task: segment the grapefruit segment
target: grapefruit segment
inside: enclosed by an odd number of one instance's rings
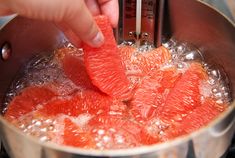
[[[77,147],[80,147],[88,149],[96,147],[91,136],[88,132],[83,131],[79,126],[72,122],[69,118],[65,118],[64,121],[65,126],[64,127],[63,144],[66,145]]]
[[[143,52],[139,53],[136,57],[136,61],[135,59],[134,64],[137,64],[142,71],[143,72],[147,74],[149,74],[152,70],[156,70],[157,69],[163,64],[169,62],[170,58],[171,60],[171,55],[167,49],[165,47],[161,46],[162,47],[159,47],[147,52]]]
[[[81,88],[86,89],[94,89],[96,88],[92,83],[86,71],[86,70],[84,62],[83,55],[82,51],[76,48],[66,47],[67,48],[62,48],[57,50],[56,53],[56,59],[62,64],[62,68],[66,76],[76,85]]]
[[[172,123],[161,119],[157,117],[154,117],[146,122],[143,127],[141,132],[145,137],[142,138],[142,143],[148,145],[154,144],[167,141],[175,138],[178,136],[186,134],[182,128],[177,128],[180,127],[175,125],[177,124],[170,124]]]
[[[56,94],[47,88],[42,86],[41,87],[37,86],[31,86],[33,87],[28,87],[22,90],[19,94],[20,95],[15,96],[8,106],[8,108],[5,114],[4,115],[5,118],[10,121],[17,119],[22,116],[26,114],[35,110],[39,104],[42,104],[47,101],[51,99],[56,96]]]
[[[65,114],[71,116],[77,116],[83,113],[96,114],[104,113],[104,112],[108,113],[108,112],[114,115],[120,115],[124,113],[126,109],[126,105],[121,102],[117,100],[113,99],[105,94],[100,93],[92,90],[87,90],[85,91],[79,92],[76,94],[72,96],[66,98],[62,97],[60,98],[56,98],[51,100],[45,104],[44,104],[42,109],[40,109],[40,112],[50,116],[54,116],[60,114]]]
[[[206,79],[206,74],[204,70],[201,65],[202,64],[196,63],[192,63],[189,68],[181,77],[175,84],[175,85],[171,90],[167,96],[165,104],[160,107],[159,108],[158,112],[158,116],[165,120],[174,121],[181,121],[183,117],[184,117],[192,110],[199,106],[200,106],[200,93],[199,89],[200,81],[204,79]]]
[[[106,16],[97,16],[95,19],[97,24],[100,28],[105,38],[105,42],[104,43],[101,47],[97,48],[93,48],[85,44],[84,45],[83,47],[84,51],[84,59],[86,67],[88,74],[91,79],[92,83],[96,86],[103,92],[107,94],[112,97],[118,98],[122,100],[127,100],[130,96],[130,90],[129,88],[130,84],[125,73],[125,69],[122,64],[121,58],[118,52],[117,45],[114,37],[112,28]]]
[[[45,115],[50,116],[55,116],[59,114],[65,114],[71,116],[78,116],[80,113],[79,105],[77,105],[77,102],[80,100],[76,100],[70,97],[66,98],[62,97],[58,97],[51,100],[44,104],[43,107],[38,111]]]
[[[137,50],[135,47],[132,46],[122,45],[118,47],[118,51],[124,64],[127,63],[131,63],[135,58],[134,59],[135,55],[134,53],[138,51]]]
[[[159,81],[156,79],[148,78],[144,80],[143,80],[139,87],[136,90],[130,103],[131,107],[130,111],[133,116],[138,120],[141,121],[142,119],[145,120],[153,116],[154,116],[156,110],[155,99],[157,96],[157,89],[160,85],[159,86]]]
[[[123,149],[138,146],[140,145],[139,138],[140,140],[140,135],[139,135],[141,127],[136,124],[130,121],[125,119],[125,118],[120,116],[116,116],[100,115],[101,116],[94,117],[89,123],[89,124],[91,128],[91,133],[96,143],[98,149]]]
[[[132,99],[130,103],[131,107],[130,111],[133,116],[139,121],[145,121],[156,115],[156,110],[158,110],[158,107],[162,105],[165,101],[165,99],[168,94],[170,90],[174,85],[176,80],[180,77],[180,73],[178,73],[174,67],[170,68],[168,68],[168,69],[155,71],[154,78],[153,76],[149,76],[143,79],[141,83],[135,91]]]
[[[227,106],[222,105],[218,105],[215,101],[209,98],[208,98],[202,103],[203,104],[192,111],[192,112],[185,117],[181,124],[178,128],[185,129],[183,130],[187,133],[190,133],[195,131],[201,127],[206,125],[211,121],[217,117],[225,108]]]
[[[124,65],[127,77],[130,82],[130,86],[133,88],[134,88],[138,85],[140,81],[144,76],[144,75],[138,65],[133,63],[133,60],[135,60],[135,52],[137,52],[137,49],[135,47],[131,46],[122,45],[118,47],[118,50],[122,60],[123,65]]]
[[[84,66],[83,60],[82,60],[78,57],[68,54],[64,57],[63,62],[63,68],[64,72],[69,79],[74,82],[77,86],[90,89],[95,89],[95,85],[94,87],[86,71],[85,64]]]

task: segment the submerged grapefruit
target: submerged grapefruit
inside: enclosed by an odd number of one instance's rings
[[[15,96],[8,106],[8,108],[4,116],[7,120],[13,120],[17,119],[22,116],[30,112],[34,111],[39,104],[42,104],[56,96],[55,93],[48,89],[42,86],[31,86],[33,87],[28,87],[22,90],[19,94],[20,95]]]
[[[175,84],[175,85],[171,90],[168,95],[166,99],[166,102],[159,108],[158,112],[159,118],[160,116],[163,120],[174,121],[181,121],[183,117],[184,117],[192,110],[199,106],[200,106],[200,93],[199,88],[200,82],[204,79],[206,79],[206,74],[204,70],[201,65],[202,64],[196,63],[192,63],[188,69]]]
[[[40,112],[50,116],[54,116],[60,114],[65,114],[71,116],[77,116],[83,113],[95,114],[106,113],[110,113],[120,115],[124,114],[126,109],[126,105],[121,102],[110,97],[105,94],[91,90],[85,90],[87,91],[78,92],[75,94],[71,96],[67,97],[59,97],[51,100],[44,104],[42,109],[40,109]]]
[[[165,101],[166,97],[168,94],[170,90],[174,85],[176,80],[180,77],[180,75],[173,66],[172,68],[167,68],[169,69],[155,71],[153,76],[149,76],[144,78],[140,84],[136,89],[134,93],[133,97],[130,103],[131,107],[130,112],[131,110],[131,113],[137,120],[142,121],[146,121],[152,117],[156,116],[156,110],[158,110],[158,107],[162,105]]]
[[[186,116],[182,122],[182,124],[177,128],[185,129],[183,130],[187,133],[190,133],[195,131],[201,127],[205,126],[206,125],[214,119],[224,110],[226,106],[217,104],[215,101],[210,98],[206,98],[206,99],[202,104],[202,105],[194,109],[191,113]]]
[[[165,47],[161,46],[161,47],[156,48],[150,51],[144,52],[140,52],[136,57],[136,61],[135,59],[134,63],[137,64],[142,71],[143,72],[147,74],[148,74],[152,71],[157,69],[163,64],[169,62],[170,58],[171,60],[171,55],[167,49]]]
[[[135,147],[140,145],[140,133],[141,127],[137,124],[131,121],[124,117],[120,116],[99,115],[90,120],[90,121],[88,125],[90,126],[90,130],[91,134],[97,145],[98,150],[99,149],[123,149],[128,148]]]
[[[67,118],[65,118],[64,121],[64,127],[63,144],[66,145],[77,147],[86,148],[94,148],[95,146],[93,139],[89,133],[84,131],[77,125],[69,119]]]
[[[86,70],[83,59],[79,56],[76,56],[76,54],[72,54],[70,53],[66,54],[62,60],[62,64],[65,75],[78,86],[83,88],[94,89],[95,87],[92,83],[86,71]]]

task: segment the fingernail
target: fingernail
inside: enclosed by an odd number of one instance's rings
[[[94,38],[93,38],[91,42],[92,46],[96,47],[100,47],[104,42],[104,37],[102,33],[100,32],[98,32]]]

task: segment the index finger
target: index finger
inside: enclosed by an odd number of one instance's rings
[[[85,3],[86,2],[78,0],[80,1],[74,1],[74,3],[69,8],[66,16],[63,17],[65,17],[65,21],[75,34],[79,36],[80,39],[91,46],[96,47],[100,47],[98,46],[102,45],[104,39],[103,35],[98,28],[93,18],[93,17],[85,4]]]

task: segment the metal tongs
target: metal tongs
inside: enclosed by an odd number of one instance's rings
[[[116,34],[117,40],[119,44],[124,42],[123,41],[127,43],[133,44],[138,48],[144,45],[151,45],[157,47],[161,46],[162,44],[162,30],[163,24],[164,8],[165,0],[119,0],[120,7],[120,11],[119,26],[116,32]]]

